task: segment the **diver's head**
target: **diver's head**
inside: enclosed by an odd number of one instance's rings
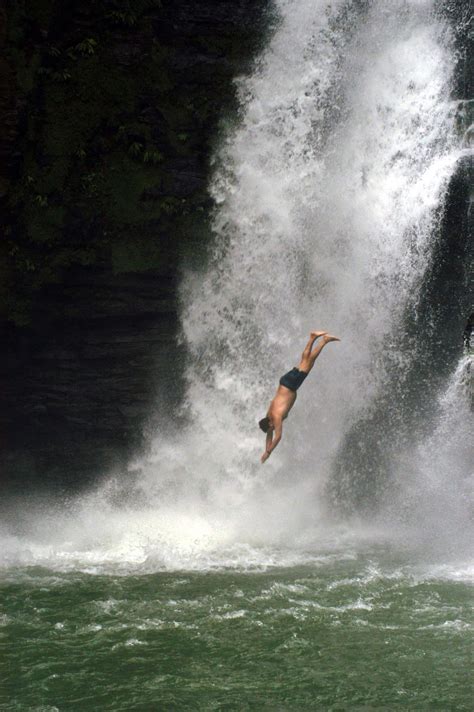
[[[261,430],[265,433],[267,433],[270,427],[270,422],[268,417],[267,416],[262,419],[258,423]]]

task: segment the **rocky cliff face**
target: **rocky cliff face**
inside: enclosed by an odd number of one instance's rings
[[[181,356],[177,343],[177,279],[183,260],[199,258],[207,239],[207,215],[211,206],[206,191],[211,147],[220,122],[234,103],[233,77],[247,68],[268,24],[265,0],[223,0],[218,4],[203,0],[142,0],[58,1],[7,0],[0,5],[0,39],[5,58],[0,64],[0,157],[0,195],[5,233],[1,243],[0,334],[3,345],[0,362],[3,397],[0,415],[3,481],[23,487],[26,480],[68,485],[116,465],[141,444],[144,425],[152,409],[171,409],[181,395]]]

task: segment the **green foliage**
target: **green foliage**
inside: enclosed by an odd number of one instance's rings
[[[162,162],[164,159],[163,154],[159,151],[155,149],[144,150],[143,157],[143,162],[149,164],[155,165]]]
[[[75,60],[77,54],[81,54],[85,56],[96,54],[95,53],[97,46],[97,41],[92,38],[86,38],[80,42],[74,47],[74,51],[72,56]]]
[[[129,155],[135,158],[137,158],[142,155],[143,151],[143,144],[139,142],[136,141],[131,143],[128,149],[128,151]]]
[[[34,198],[35,203],[41,207],[47,207],[48,204],[48,200],[47,196],[37,195]]]
[[[150,239],[131,232],[114,242],[111,253],[112,269],[115,274],[150,270],[152,268],[161,269],[165,266],[169,259],[169,255],[167,250],[159,239]]]
[[[106,18],[119,25],[125,25],[123,26],[133,27],[137,22],[138,18],[136,14],[130,11],[119,11],[115,10],[110,12],[106,15]]]
[[[216,125],[222,105],[232,96],[229,62],[218,63],[212,76],[200,84],[199,75],[184,75],[173,60],[179,49],[156,39],[150,17],[159,17],[160,0],[99,0],[79,5],[71,3],[68,23],[57,23],[65,8],[52,0],[9,1],[8,57],[15,70],[20,102],[25,105],[24,130],[18,148],[22,156],[21,177],[11,188],[7,203],[12,217],[1,246],[3,260],[0,289],[0,308],[18,323],[26,323],[34,294],[46,284],[63,279],[63,271],[74,265],[112,264],[114,271],[151,269],[175,258],[187,238],[204,240],[205,195],[198,191],[185,200],[174,195],[169,163],[179,157],[207,151],[209,136]],[[202,50],[217,56],[237,56],[247,51],[238,36],[209,34],[195,38]],[[140,51],[127,54],[129,47]]]
[[[105,15],[106,19],[112,23],[121,26],[131,28],[135,27],[141,18],[147,11],[160,8],[161,6],[161,0],[135,0],[132,2],[125,0],[113,0],[109,3],[111,8]]]

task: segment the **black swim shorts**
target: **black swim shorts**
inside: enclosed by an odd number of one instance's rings
[[[299,370],[299,369],[295,367],[281,377],[279,383],[284,386],[291,390],[296,392],[303,382],[308,374],[305,372]]]

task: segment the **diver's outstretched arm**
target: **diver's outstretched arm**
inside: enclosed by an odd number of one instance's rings
[[[277,446],[281,440],[282,436],[282,420],[275,422],[274,438],[273,435],[273,430],[271,436],[273,438],[268,445],[268,433],[267,435],[266,450],[261,459],[262,464],[268,459],[273,451]]]

